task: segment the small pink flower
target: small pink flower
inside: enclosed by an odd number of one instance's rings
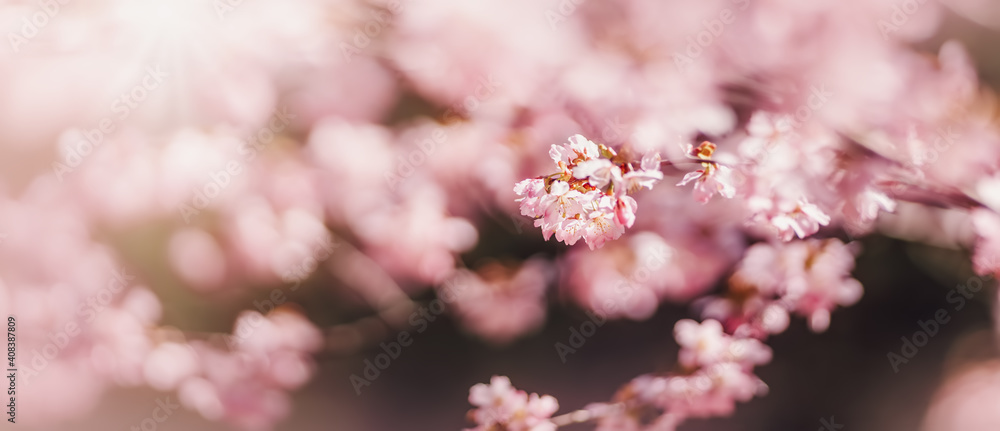
[[[515,200],[516,202],[520,202],[520,210],[522,215],[533,217],[541,217],[544,213],[538,206],[540,199],[546,195],[544,180],[536,178],[534,179],[527,179],[520,182],[515,185],[514,191],[517,195],[522,197]]]
[[[799,238],[805,238],[817,232],[820,226],[828,225],[831,220],[831,218],[814,204],[809,203],[807,199],[801,198],[795,208],[789,211],[771,218],[771,224],[778,229],[779,237],[784,241],[790,241],[795,235]]]
[[[574,218],[572,219],[568,219],[562,222],[559,229],[555,233],[556,241],[562,241],[569,245],[574,245],[578,240],[582,238],[586,232],[586,228],[589,220],[581,218]]]
[[[771,304],[763,309],[760,316],[759,323],[761,327],[766,333],[773,334],[778,334],[784,332],[788,327],[790,323],[790,317],[787,309],[777,304]]]
[[[723,197],[732,199],[735,195],[735,187],[733,183],[731,171],[728,167],[712,164],[707,164],[705,169],[689,173],[676,185],[683,186],[692,181],[696,181],[694,186],[693,193],[695,200],[704,204],[708,202],[714,194],[718,194]]]
[[[675,324],[674,335],[677,342],[681,347],[679,358],[681,364],[688,367],[705,366],[715,363],[723,358],[728,346],[727,337],[720,322],[710,319],[706,320],[700,324],[690,319],[682,319]]]
[[[451,304],[450,312],[469,331],[496,345],[506,344],[525,334],[537,329],[544,324],[546,312],[546,294],[548,279],[549,264],[541,259],[530,259],[518,267],[493,263],[482,266],[475,272],[464,269],[457,270],[455,274],[438,287],[439,297],[447,298]]]
[[[584,238],[591,250],[602,247],[607,241],[617,239],[625,232],[625,226],[617,222],[615,212],[615,206],[612,202],[612,197],[606,196],[602,196],[594,202],[595,209],[589,213],[586,223],[584,233]]]
[[[548,395],[528,394],[524,391],[515,389],[508,378],[503,376],[494,376],[489,384],[476,384],[470,389],[469,402],[478,408],[472,411],[472,418],[476,421],[477,427],[465,431],[491,431],[499,429],[507,431],[553,431],[558,427],[548,419],[558,410],[558,403],[556,399]]]
[[[761,365],[769,363],[773,357],[773,353],[770,347],[769,347],[759,340],[754,338],[732,338],[727,348],[726,360],[744,365]]]
[[[470,388],[469,401],[471,404],[479,407],[493,407],[505,405],[517,405],[518,393],[513,387],[508,377],[502,376],[493,376],[489,384],[477,384]]]
[[[567,183],[560,181],[556,181],[551,184],[549,193],[545,196],[541,197],[537,206],[542,214],[541,225],[546,241],[559,228],[561,223],[568,218],[572,218],[579,214],[583,211],[583,202],[580,198],[584,196],[581,192],[571,189]]]
[[[575,178],[580,179],[589,178],[589,184],[595,188],[602,189],[608,186],[613,181],[618,185],[622,180],[621,168],[614,164],[608,159],[594,159],[581,162],[573,169],[573,174]]]
[[[733,198],[736,192],[731,169],[710,160],[715,150],[716,146],[706,140],[696,148],[688,144],[688,151],[692,158],[708,161],[702,162],[703,169],[686,174],[676,186],[683,186],[693,181],[695,182],[693,194],[696,201],[704,204],[708,202],[715,193],[726,198]]]
[[[859,222],[865,224],[873,222],[881,211],[892,213],[896,207],[896,201],[885,194],[873,188],[867,188],[864,192],[860,193],[856,199],[859,213]]]
[[[746,368],[736,363],[727,362],[714,365],[706,371],[712,377],[716,391],[725,393],[734,401],[747,402],[755,395],[762,391],[762,382],[755,376],[747,372]],[[732,403],[730,407],[723,410],[732,411]]]
[[[627,228],[631,228],[635,221],[635,214],[637,207],[635,199],[623,195],[616,200],[615,213],[615,220],[617,224],[622,225]]]
[[[557,428],[555,424],[548,420],[559,408],[558,402],[554,397],[547,395],[538,396],[535,392],[529,395],[528,401],[524,409],[525,417],[522,419],[526,430],[531,431],[553,431]]]
[[[707,319],[700,324],[690,319],[685,319],[677,322],[674,329],[675,339],[681,347],[679,354],[679,362],[688,368],[706,367],[725,362],[738,364],[742,367],[749,368],[771,362],[772,353],[770,348],[755,338],[737,338],[726,333],[721,323],[717,320]]]
[[[734,333],[761,336],[783,332],[789,324],[789,312],[808,318],[810,328],[815,332],[821,332],[827,329],[830,323],[830,313],[835,307],[850,305],[858,301],[864,293],[860,282],[849,276],[854,264],[855,247],[835,239],[822,240],[810,239],[776,244],[759,243],[750,248],[734,273],[730,282],[732,286],[739,286],[741,299],[737,301],[727,298],[713,299],[705,309],[704,315],[723,320]]]
[[[664,178],[660,168],[661,161],[658,153],[649,153],[642,158],[641,165],[641,169],[631,171],[622,176],[623,190],[631,193],[644,187],[651,190],[656,183]]]
[[[594,159],[600,157],[600,150],[597,144],[587,139],[581,135],[577,134],[570,137],[569,142],[558,145],[552,145],[549,154],[556,164],[563,163],[569,166],[575,165],[577,161],[582,161]]]

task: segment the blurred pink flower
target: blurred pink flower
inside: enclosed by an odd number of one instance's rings
[[[553,431],[558,427],[548,419],[559,409],[557,399],[548,395],[528,394],[523,391],[515,389],[507,377],[493,376],[489,385],[480,383],[475,385],[470,389],[469,402],[478,408],[470,412],[470,416],[479,426],[466,430],[489,431],[501,426],[503,430],[513,431]]]
[[[452,303],[454,313],[458,319],[467,329],[489,341],[498,344],[506,344],[527,333],[536,330],[544,323],[546,312],[546,293],[549,280],[548,267],[541,259],[527,260],[518,268],[509,268],[497,263],[491,263],[475,272],[459,270],[439,288],[439,293],[448,295],[442,299]]]

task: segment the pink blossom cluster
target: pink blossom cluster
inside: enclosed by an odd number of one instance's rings
[[[624,386],[610,403],[598,403],[584,409],[587,420],[595,420],[600,431],[641,430],[672,431],[688,418],[703,418],[732,415],[737,404],[768,393],[768,386],[752,372],[755,367],[769,363],[773,352],[763,341],[770,335],[783,332],[790,325],[790,313],[805,317],[814,331],[821,332],[829,326],[831,313],[835,307],[851,305],[861,299],[862,285],[850,276],[858,248],[835,239],[800,241],[756,244],[749,247],[730,278],[728,291],[722,296],[707,296],[695,301],[705,318],[703,322],[685,319],[675,323],[674,336],[680,347],[676,372],[641,375]],[[618,311],[608,305],[599,312]],[[656,413],[650,421],[648,412]],[[625,291],[627,299],[633,291]]]
[[[766,394],[768,387],[751,372],[755,366],[770,362],[772,353],[770,348],[754,338],[737,338],[725,333],[721,324],[717,321],[710,319],[700,323],[690,320],[677,321],[674,331],[675,338],[681,347],[679,354],[680,372],[666,375],[647,375],[639,376],[623,388],[616,397],[616,401],[624,404],[626,408],[618,410],[617,414],[602,419],[598,428],[602,430],[633,429],[647,429],[645,424],[640,424],[638,412],[644,409],[654,409],[660,415],[651,422],[651,429],[660,430],[671,429],[688,418],[727,416],[733,413],[737,401],[746,402],[756,395]]]
[[[724,322],[727,328],[735,333],[760,337],[783,332],[789,325],[789,314],[796,314],[806,318],[812,331],[823,332],[830,326],[831,312],[838,306],[851,306],[861,298],[864,289],[859,281],[851,277],[855,255],[858,250],[856,244],[844,244],[839,239],[809,240],[777,244],[759,243],[750,247],[730,278],[727,296],[701,299],[704,316]]]
[[[459,270],[437,290],[441,299],[452,303],[452,311],[464,328],[496,344],[506,344],[525,334],[538,329],[544,324],[547,304],[545,296],[550,278],[545,264],[539,259],[525,261],[520,267],[512,268],[499,263],[488,264],[476,271]]]
[[[595,404],[580,412],[584,418],[598,420],[597,430],[672,430],[686,419],[731,415],[737,402],[746,402],[756,395],[767,393],[767,385],[753,374],[753,367],[770,363],[772,355],[771,349],[755,338],[740,338],[727,334],[719,321],[708,319],[701,323],[686,319],[675,324],[674,336],[680,346],[678,371],[665,375],[648,374],[635,378],[617,393],[612,404]],[[494,376],[490,386],[478,384],[470,390],[470,402],[480,408],[472,412],[472,419],[481,426],[475,430],[491,430],[490,425],[499,425],[499,430],[549,430],[557,428],[550,422],[544,422],[544,427],[533,428],[509,421],[508,417],[520,417],[529,423],[549,417],[557,408],[556,400],[548,395],[538,399],[536,393],[525,403],[525,393],[511,389],[508,378]],[[648,411],[657,412],[653,420],[646,420]],[[535,401],[550,408],[544,410],[532,405]],[[565,417],[573,421],[574,414],[570,413]],[[511,414],[519,409],[526,413]]]
[[[0,311],[18,318],[19,376],[18,401],[26,413],[17,419],[27,424],[44,424],[72,418],[92,410],[104,392],[116,386],[145,386],[174,393],[181,405],[211,420],[223,420],[248,428],[268,428],[289,413],[288,391],[303,385],[312,375],[313,363],[312,354],[323,346],[319,330],[297,313],[285,310],[264,315],[249,311],[238,317],[233,336],[210,341],[191,339],[182,330],[158,324],[164,306],[159,298],[111,248],[95,240],[95,230],[75,215],[86,214],[72,202],[54,199],[58,190],[52,182],[36,182],[17,202],[0,196],[0,225],[20,227],[4,234],[0,250]],[[62,211],[42,210],[61,207]]]
[[[141,369],[152,345],[148,332],[155,328],[162,312],[160,300],[110,246],[95,240],[91,229],[72,203],[56,199],[54,183],[35,183],[18,201],[0,192],[0,225],[5,226],[0,249],[0,313],[17,318],[17,403],[25,414],[19,415],[17,424],[40,425],[70,419],[84,414],[95,407],[104,391],[117,386],[133,386],[147,383]]]
[[[150,385],[159,390],[176,390],[181,405],[198,413],[208,420],[224,420],[245,429],[269,428],[290,413],[291,403],[288,392],[304,385],[312,376],[314,368],[312,355],[322,348],[323,336],[311,323],[296,312],[285,310],[277,310],[265,316],[255,311],[246,311],[238,317],[232,335],[223,337],[224,345],[216,346],[209,342],[195,340],[185,343],[165,342],[155,348],[146,363],[147,374],[153,380]]]
[[[607,241],[617,239],[635,223],[637,204],[635,199],[628,195],[642,188],[652,189],[655,183],[663,178],[658,153],[647,154],[634,166],[609,147],[595,143],[579,135],[573,135],[567,143],[552,146],[549,155],[559,168],[559,172],[547,176],[520,181],[513,190],[519,197],[521,215],[536,218],[534,225],[541,228],[547,241],[554,233],[557,240],[573,246],[582,237],[591,250],[602,247]]]
[[[553,431],[558,427],[549,419],[559,408],[557,400],[549,395],[528,394],[524,391],[515,389],[507,377],[499,376],[493,376],[488,384],[476,384],[470,389],[469,402],[477,408],[469,412],[469,417],[478,425],[466,431]]]
[[[311,355],[321,346],[321,335],[311,324],[296,313],[280,310],[265,317],[256,312],[246,312],[237,319],[234,335],[207,340],[186,340],[180,334],[165,332],[156,337],[163,339],[152,346],[142,363],[141,371],[147,383],[156,390],[175,392],[181,405],[210,420],[226,420],[242,428],[255,429],[271,427],[277,420],[286,416],[290,408],[287,391],[298,388],[311,377],[313,367]]]

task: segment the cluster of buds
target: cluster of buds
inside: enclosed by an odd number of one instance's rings
[[[660,170],[660,156],[655,153],[648,154],[637,164],[616,153],[612,148],[592,142],[580,135],[573,135],[567,143],[552,146],[549,153],[560,172],[519,182],[513,189],[519,197],[521,215],[536,218],[534,225],[542,228],[546,241],[554,234],[557,240],[572,245],[582,238],[592,250],[601,247],[605,242],[618,238],[635,223],[636,201],[629,194],[644,188],[651,189],[663,176]]]

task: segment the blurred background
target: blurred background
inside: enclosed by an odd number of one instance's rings
[[[814,81],[828,83],[838,99],[809,121],[842,127],[863,123],[894,136],[906,135],[890,112],[908,110],[916,87],[944,62],[946,41],[962,44],[982,93],[975,101],[987,130],[995,127],[992,92],[1000,82],[1000,5],[987,1],[925,2],[889,35],[878,23],[895,12],[891,1],[802,4],[775,0],[683,2],[522,1],[496,2],[305,0],[54,1],[3,1],[0,16],[9,46],[0,52],[0,312],[18,317],[20,365],[35,368],[38,376],[21,376],[18,428],[44,430],[449,430],[467,428],[469,386],[506,374],[519,389],[556,396],[562,413],[610,399],[621,386],[639,374],[670,370],[678,358],[673,323],[698,316],[691,300],[721,291],[747,246],[765,237],[744,225],[745,213],[729,202],[695,203],[671,176],[639,201],[637,236],[596,251],[548,240],[516,209],[514,182],[550,172],[547,148],[578,132],[610,146],[679,156],[678,143],[723,136],[746,123],[747,109],[795,110]],[[970,262],[975,233],[966,210],[903,205],[860,232],[838,227],[851,221],[841,214],[820,235],[860,243],[854,277],[865,286],[860,302],[834,311],[830,329],[817,335],[800,316],[769,342],[775,359],[756,370],[770,392],[738,406],[733,417],[686,421],[679,430],[816,430],[831,421],[849,430],[994,429],[1000,387],[994,278],[976,275]],[[666,283],[650,289],[645,303],[609,320],[563,361],[555,347],[591,318],[584,312],[638,260],[646,240],[672,249]],[[954,310],[949,293],[976,278],[985,286],[897,371],[887,357],[940,309]],[[675,62],[704,24],[728,7],[742,15],[695,58],[691,71]],[[931,178],[983,176],[948,157],[991,158],[996,153],[961,147],[946,151]],[[353,380],[403,332],[413,340],[365,386]],[[449,285],[472,290],[437,311]],[[179,404],[164,420],[149,420],[163,403]],[[945,106],[959,86],[933,94]],[[976,146],[1000,151],[991,135]]]

